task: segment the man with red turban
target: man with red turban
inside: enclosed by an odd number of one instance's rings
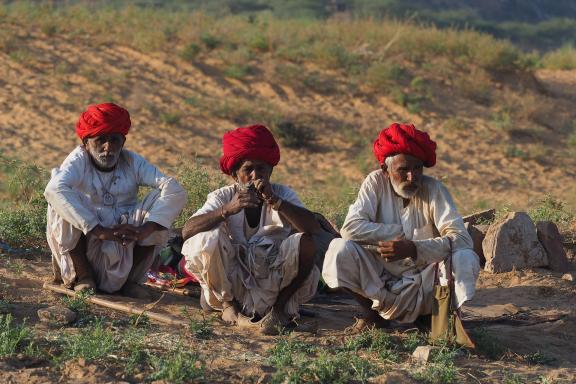
[[[370,173],[361,186],[357,199],[350,207],[341,231],[343,239],[333,239],[327,252],[323,267],[323,278],[330,288],[343,288],[353,295],[364,309],[364,316],[355,325],[354,329],[359,330],[368,325],[387,326],[390,319],[402,323],[413,323],[419,316],[431,314],[435,276],[438,269],[440,283],[446,286],[448,273],[453,273],[455,284],[455,295],[458,308],[473,296],[479,271],[478,256],[474,253],[472,241],[447,189],[439,180],[423,175],[423,167],[433,167],[436,161],[436,143],[430,139],[428,134],[417,129],[411,124],[393,124],[381,131],[373,146],[375,155],[382,168]],[[451,272],[446,270],[446,259],[451,259]]]
[[[221,171],[233,178],[234,183],[210,193],[204,205],[188,220],[183,229],[184,244],[182,250],[186,260],[186,269],[197,277],[202,287],[201,303],[205,310],[212,309],[222,311],[222,319],[229,323],[258,327],[263,334],[276,334],[281,327],[289,325],[299,312],[299,305],[311,299],[315,294],[320,272],[314,261],[322,256],[333,236],[322,230],[313,213],[305,209],[293,190],[285,185],[270,183],[273,168],[280,161],[280,151],[275,139],[267,128],[261,125],[254,125],[229,131],[222,137],[223,153],[220,162]]]
[[[54,169],[44,194],[48,204],[47,241],[52,252],[55,280],[77,291],[96,288],[109,293],[120,291],[126,295],[139,298],[148,298],[148,293],[140,284],[145,280],[145,276],[160,248],[167,241],[168,229],[186,203],[186,193],[174,179],[166,176],[140,156],[123,148],[131,123],[128,111],[112,102],[90,106],[81,115],[76,125],[76,132],[82,143],[68,155],[60,167]],[[137,197],[140,186],[152,187],[152,191],[140,202]]]

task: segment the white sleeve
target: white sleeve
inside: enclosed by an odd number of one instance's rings
[[[46,187],[44,194],[47,201],[59,216],[76,228],[80,229],[85,235],[100,223],[96,214],[85,202],[78,188],[81,184],[85,175],[86,159],[77,152],[73,152],[64,162],[60,168],[53,169],[51,178]]]
[[[369,175],[362,184],[356,200],[350,207],[341,231],[342,237],[347,240],[351,240],[363,244],[376,244],[380,241],[390,241],[403,234],[403,229],[401,224],[386,224],[377,222],[377,215],[381,197],[378,191],[378,185],[377,178],[373,175]]]
[[[227,203],[231,199],[226,199],[223,193],[221,188],[212,192],[207,195],[207,199],[202,207],[195,212],[192,216],[193,217],[205,214],[219,209]]]
[[[450,194],[443,184],[439,183],[433,190],[430,197],[430,213],[435,225],[441,237],[421,240],[414,240],[417,249],[418,261],[422,263],[428,264],[444,260],[451,252],[462,249],[473,249],[473,243],[471,238],[464,225],[462,218],[457,211],[456,207]],[[450,248],[450,240],[453,244]]]
[[[174,179],[165,175],[154,166],[142,157],[130,151],[137,180],[138,186],[147,186],[159,189],[161,193],[159,198],[155,201],[149,212],[149,216],[147,220],[161,225],[166,228],[170,228],[173,222],[178,216],[186,204],[187,200],[187,196],[186,192],[180,184]]]

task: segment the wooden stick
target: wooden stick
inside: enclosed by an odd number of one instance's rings
[[[150,311],[144,308],[130,304],[126,304],[114,302],[113,301],[93,296],[87,297],[87,301],[100,306],[131,314],[144,315],[156,321],[168,324],[188,327],[188,322],[173,316]],[[73,297],[76,296],[76,292],[59,285],[57,285],[45,282],[43,286],[46,289]]]
[[[199,298],[200,297],[200,293],[198,291],[192,290],[186,288],[166,287],[160,286],[153,284],[149,283],[145,283],[145,285],[154,289],[159,290],[163,292],[174,293],[179,295],[191,297],[195,298]]]

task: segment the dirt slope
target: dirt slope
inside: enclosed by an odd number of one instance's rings
[[[573,148],[568,145],[568,132],[562,126],[575,119],[574,109],[576,73],[544,71],[529,81],[512,73],[487,79],[491,92],[522,99],[519,92],[531,91],[533,106],[549,105],[548,109],[536,108],[535,118],[542,123],[533,130],[515,127],[506,131],[494,123],[499,105],[487,106],[464,97],[449,77],[428,76],[430,101],[414,114],[388,96],[375,92],[351,91],[339,82],[338,73],[320,72],[330,83],[330,91],[321,93],[305,87],[293,87],[277,80],[269,68],[277,64],[272,58],[259,64],[258,72],[241,80],[225,77],[214,59],[190,63],[167,53],[145,54],[125,46],[103,45],[82,36],[46,36],[40,31],[27,31],[16,25],[4,23],[0,28],[18,32],[18,49],[10,53],[0,52],[0,150],[6,155],[33,161],[47,168],[57,166],[78,142],[73,130],[78,114],[89,103],[113,100],[127,107],[132,114],[133,128],[128,138],[127,147],[142,154],[165,169],[198,158],[211,167],[217,168],[222,133],[243,123],[257,122],[260,112],[264,121],[269,121],[271,115],[280,119],[299,119],[315,130],[318,140],[311,149],[282,148],[282,160],[275,173],[277,180],[286,182],[301,191],[335,187],[342,184],[357,185],[375,164],[370,153],[371,142],[381,128],[395,120],[411,121],[429,132],[438,143],[438,165],[428,172],[445,180],[463,211],[470,211],[482,206],[509,203],[518,208],[549,193],[576,205],[575,187],[576,161]]]

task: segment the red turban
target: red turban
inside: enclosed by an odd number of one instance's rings
[[[413,124],[404,124],[393,123],[389,127],[382,130],[375,141],[373,146],[374,154],[381,165],[384,165],[386,158],[397,154],[406,154],[411,155],[423,161],[424,166],[431,167],[435,165],[436,161],[436,143],[430,139],[428,134],[415,128]]]
[[[131,125],[130,116],[127,110],[113,103],[104,103],[102,104],[90,105],[85,112],[82,113],[76,125],[76,132],[82,141],[85,137],[92,137],[105,134],[120,133],[125,136],[128,132]]]
[[[234,167],[239,161],[248,159],[255,160],[261,160],[271,165],[272,167],[277,165],[280,159],[280,153],[279,148],[271,132],[264,125],[254,125],[250,126],[237,128],[224,134],[222,141],[223,155],[220,160],[220,168],[226,174],[230,175]]]

